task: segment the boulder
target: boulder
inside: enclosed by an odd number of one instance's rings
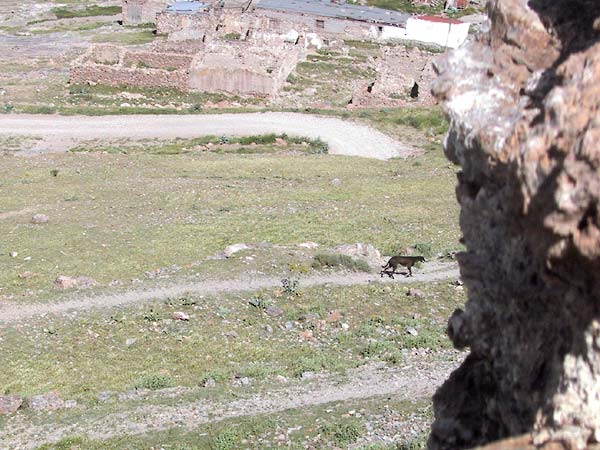
[[[189,321],[190,318],[189,315],[184,312],[180,311],[175,311],[174,313],[173,311],[172,318],[174,320],[185,321]]]
[[[63,275],[59,275],[56,279],[54,283],[55,288],[63,290],[75,288],[82,288],[80,289],[90,288],[98,285],[95,279],[85,276],[72,277]]]
[[[49,218],[47,215],[43,214],[35,214],[32,218],[31,220],[33,224],[45,224],[49,222]]]
[[[224,256],[227,258],[231,257],[233,255],[238,252],[245,250],[252,248],[251,247],[244,243],[239,243],[237,244],[233,244],[226,247],[223,251]]]
[[[51,393],[36,395],[31,397],[28,401],[28,405],[31,409],[39,411],[52,411],[64,408],[65,404],[64,400],[61,398],[57,392],[49,392]]]
[[[346,244],[335,247],[335,251],[342,254],[353,257],[365,259],[371,266],[380,266],[384,263],[380,252],[375,247],[370,244],[357,243],[355,244]]]
[[[439,76],[432,89],[452,121],[443,147],[448,158],[459,166],[456,194],[461,208],[460,223],[466,251],[456,254],[468,299],[464,308],[456,310],[449,319],[448,332],[456,348],[468,348],[470,353],[434,396],[434,420],[428,443],[429,450],[460,450],[531,432],[538,449],[555,440],[570,449],[581,449],[600,440],[600,181],[600,41],[600,1],[493,0],[487,6],[492,19],[489,31],[435,62]]]
[[[23,398],[17,395],[2,395],[0,398],[0,415],[12,414],[18,410],[22,406],[23,402]]]

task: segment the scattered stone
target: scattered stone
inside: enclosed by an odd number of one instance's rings
[[[348,323],[342,323],[341,326],[344,331],[350,330],[348,329],[350,328]]]
[[[57,392],[50,392],[50,393],[32,396],[28,401],[28,406],[32,409],[38,411],[52,411],[64,408],[65,404],[64,400],[61,398]]]
[[[175,311],[177,312],[173,312],[172,317],[173,320],[188,321],[189,321],[190,318],[189,315],[184,312],[180,311]]]
[[[342,183],[342,181],[338,178],[334,178],[331,183],[332,183],[333,186],[337,187],[341,185]]]
[[[229,331],[225,333],[224,334],[225,337],[236,339],[239,338],[239,334],[237,332],[233,331]]]
[[[314,242],[303,242],[305,243],[300,243],[296,245],[301,248],[311,249],[318,248],[319,246],[319,244]]]
[[[272,317],[277,317],[283,314],[285,312],[282,308],[275,306],[270,305],[264,310],[266,314]]]
[[[306,371],[301,373],[301,380],[305,381],[309,380],[314,379],[316,375],[315,372],[311,371]]]
[[[99,402],[106,402],[110,400],[113,396],[113,393],[109,391],[102,391],[98,393],[97,398]]]
[[[77,407],[78,404],[76,400],[67,400],[64,404],[64,408],[67,409],[71,409]]]
[[[31,278],[36,275],[33,272],[27,271],[18,275],[18,278],[23,279],[27,279]]]
[[[278,146],[287,146],[287,144],[286,140],[278,137],[278,138],[275,139],[275,145]]]
[[[276,381],[280,383],[287,383],[288,381],[288,379],[284,376],[280,375],[276,375],[275,378]]]
[[[314,339],[314,335],[313,330],[309,329],[308,330],[304,330],[299,333],[299,337],[303,340],[312,340]]]
[[[231,381],[231,385],[239,387],[240,386],[248,386],[252,383],[249,377],[237,377],[237,376]]]
[[[284,325],[285,330],[289,331],[293,329],[294,327],[294,325],[292,321],[287,321]]]
[[[407,333],[414,336],[418,336],[418,331],[413,327],[407,327],[406,330]]]
[[[90,288],[98,285],[97,281],[89,277],[85,276],[80,276],[76,278],[77,283],[77,287],[82,288]]]
[[[0,397],[0,415],[12,414],[18,410],[22,406],[23,402],[23,398],[17,395],[4,395]]]
[[[315,313],[307,313],[300,316],[298,320],[301,322],[304,322],[308,324],[313,325],[320,319],[319,315]]]
[[[264,331],[268,334],[272,334],[273,332],[273,328],[269,325],[264,325],[263,327]]]
[[[10,257],[15,258],[18,256],[18,252],[10,252],[9,255]]]
[[[133,345],[137,342],[137,339],[135,338],[128,338],[129,339],[126,339],[125,344],[128,348],[129,347]]]
[[[77,286],[77,282],[76,278],[62,275],[61,275],[56,278],[54,285],[56,289],[69,289],[74,288]]]
[[[207,378],[201,383],[202,387],[207,388],[211,388],[216,387],[216,381],[212,378]]]
[[[383,261],[381,254],[373,245],[369,244],[359,243],[354,244],[346,244],[335,247],[334,251],[348,256],[362,258],[366,259],[369,265],[378,267],[382,265]]]
[[[341,319],[341,314],[339,310],[333,310],[328,313],[328,317],[327,320],[334,323],[339,322]]]
[[[32,217],[31,222],[34,224],[45,224],[49,222],[49,218],[47,215],[43,214],[36,214]]]
[[[244,243],[240,243],[236,244],[233,244],[226,247],[223,252],[226,258],[229,258],[234,254],[241,251],[246,250],[251,248],[251,247]]]
[[[425,297],[425,293],[422,291],[418,289],[414,288],[409,288],[407,291],[406,295],[409,296],[417,298],[423,298]]]
[[[56,279],[54,285],[56,289],[60,289],[64,290],[74,288],[88,288],[93,287],[99,284],[93,279],[89,277],[84,276],[74,277],[59,275]]]
[[[121,401],[126,401],[135,399],[140,397],[144,395],[146,391],[147,390],[141,389],[134,389],[121,393],[118,394],[118,400]]]

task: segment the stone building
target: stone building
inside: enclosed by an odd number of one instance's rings
[[[237,41],[208,46],[205,52],[198,54],[192,63],[189,72],[189,89],[207,92],[221,91],[262,96],[272,96],[277,94],[288,76],[295,68],[300,58],[305,55],[292,44],[282,43],[266,46]]]
[[[123,22],[126,24],[133,24],[131,25],[146,23],[154,23],[157,14],[165,9],[167,5],[167,0],[122,0],[122,12]]]

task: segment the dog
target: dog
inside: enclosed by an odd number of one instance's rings
[[[402,256],[398,255],[390,258],[386,265],[382,266],[383,270],[379,273],[382,278],[385,273],[393,279],[395,279],[393,275],[398,273],[397,270],[398,266],[403,266],[408,268],[409,273],[407,276],[412,276],[412,267],[418,262],[425,262],[425,258],[422,256]]]

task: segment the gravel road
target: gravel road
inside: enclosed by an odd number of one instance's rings
[[[319,138],[329,143],[329,154],[365,157],[385,160],[394,157],[406,157],[413,153],[413,149],[368,126],[335,118],[295,113],[254,113],[195,115],[174,116],[170,115],[84,116],[34,115],[0,115],[0,135],[19,136],[35,136],[43,139],[26,154],[65,151],[78,142],[96,139],[158,139],[193,138],[205,135],[225,135],[246,136],[273,133],[312,138]]]
[[[254,291],[260,289],[276,287],[281,285],[281,277],[256,277],[213,281],[209,280],[189,283],[180,283],[157,288],[132,290],[113,294],[104,294],[91,296],[75,292],[71,298],[57,303],[44,304],[32,303],[10,303],[0,304],[0,326],[4,323],[13,323],[33,317],[49,314],[59,314],[92,309],[117,307],[125,305],[169,298],[189,293],[200,295],[213,295],[230,292]],[[343,286],[366,284],[377,282],[409,283],[416,282],[430,282],[460,277],[456,263],[428,262],[412,277],[406,277],[398,274],[394,280],[387,277],[381,278],[378,274],[358,273],[337,273],[306,276],[299,279],[303,287],[307,287],[328,284]]]

